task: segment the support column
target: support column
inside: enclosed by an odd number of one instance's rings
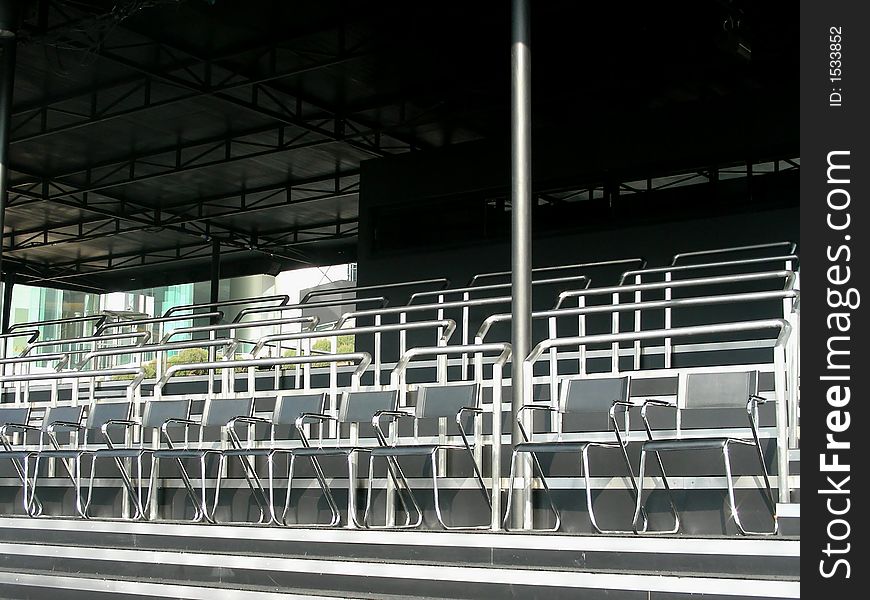
[[[2,303],[2,307],[0,307],[0,332],[6,333],[10,325],[11,314],[12,296],[15,283],[15,272],[7,270],[4,274],[2,299],[0,299]]]
[[[511,441],[514,446],[522,441],[516,418],[520,408],[528,399],[524,398],[525,384],[522,363],[530,351],[531,335],[532,288],[531,283],[531,211],[532,207],[531,176],[531,75],[529,8],[529,0],[512,0],[511,65],[511,180],[512,240],[511,244],[512,292],[512,366]],[[515,501],[511,520],[514,527],[523,527],[525,508],[531,495],[524,490],[515,490]],[[522,469],[517,473],[523,477],[528,469]]]
[[[8,197],[8,185],[9,133],[11,128],[12,96],[14,83],[16,42],[15,33],[17,22],[17,1],[0,0],[0,56],[0,104],[0,281],[5,280],[2,263],[5,227],[5,213]],[[4,295],[0,295],[0,314],[5,315],[8,310]],[[8,323],[5,319],[3,326],[3,332]]]
[[[209,302],[214,303],[219,302],[220,276],[220,264],[221,256],[220,243],[216,240],[212,240],[211,270],[210,273],[210,297]],[[213,325],[217,323],[217,318],[212,318]]]

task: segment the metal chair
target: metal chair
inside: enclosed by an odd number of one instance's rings
[[[129,420],[132,410],[132,402],[127,400],[119,401],[101,400],[93,402],[88,408],[86,419],[82,425],[81,418],[82,407],[67,407],[70,415],[79,415],[78,420],[73,419],[69,420],[57,407],[49,409],[44,419],[49,421],[47,432],[53,448],[48,450],[42,449],[30,455],[35,458],[32,485],[33,494],[36,489],[40,462],[45,459],[56,459],[62,461],[75,488],[76,498],[76,510],[81,517],[89,518],[88,510],[92,499],[94,472],[94,459],[97,449],[87,446],[89,433],[101,432],[105,440],[111,445],[111,439],[108,433],[108,425],[114,421]],[[84,438],[77,440],[77,445],[64,448],[57,442],[56,433],[58,429],[65,429],[78,434]],[[85,454],[91,458],[91,467],[87,497],[83,501],[81,493],[82,458]],[[121,462],[122,473],[126,474]],[[129,484],[129,479],[125,479],[125,484]]]
[[[276,450],[276,430],[280,427],[294,428],[298,418],[307,413],[319,414],[323,412],[326,393],[283,394],[277,397],[270,419],[253,416],[241,416],[233,418],[228,424],[230,439],[234,447],[223,451],[220,455],[220,463],[215,492],[215,505],[217,504],[226,463],[229,458],[236,457],[242,464],[250,488],[255,498],[262,494],[262,486],[257,486],[255,482],[260,481],[250,460],[254,460],[258,457],[265,457],[268,469],[268,483],[269,487],[267,503],[269,522],[283,523],[277,519],[274,501],[274,456]],[[254,435],[247,436],[247,448],[239,437],[235,428],[239,425],[268,425],[270,433],[268,446],[253,447]],[[326,485],[317,457],[311,456],[311,462],[321,487]],[[327,498],[333,519],[326,526],[336,525],[340,518],[339,510],[330,497]],[[309,446],[308,441],[304,433],[300,431],[300,436],[303,446]],[[266,520],[261,510],[260,519],[256,522],[261,524]]]
[[[717,450],[722,453],[728,491],[728,499],[731,515],[740,533],[744,535],[775,535],[778,531],[778,522],[774,497],[758,434],[758,406],[767,402],[765,398],[757,395],[758,371],[690,373],[685,376],[685,391],[682,405],[650,401],[645,402],[642,411],[642,417],[651,439],[653,434],[646,415],[647,407],[668,407],[679,411],[683,408],[690,409],[746,409],[752,438],[718,436],[691,438],[654,439],[643,444],[641,453],[639,471],[640,486],[636,501],[635,524],[643,507],[643,481],[648,451],[654,453],[681,451]],[[736,444],[755,447],[761,467],[765,486],[764,499],[773,521],[772,531],[750,531],[743,526],[736,501],[729,447]],[[659,458],[663,484],[673,511],[674,525],[671,530],[648,533],[677,533],[680,528],[680,520],[662,462]],[[645,526],[639,533],[647,532]]]
[[[145,440],[149,431],[158,435],[165,422],[172,419],[186,419],[190,418],[191,400],[150,400],[145,405],[141,422],[128,418],[115,418],[105,421],[101,428],[107,447],[98,449],[93,453],[89,483],[88,498],[92,493],[96,465],[99,459],[108,458],[113,459],[119,471],[126,491],[132,503],[134,513],[131,519],[148,519],[146,509],[151,497],[151,486],[147,497],[143,499],[143,458],[150,455],[155,448],[145,447]],[[125,440],[131,431],[138,430],[138,443],[116,446],[109,433],[110,428],[123,428]],[[136,463],[136,480],[135,484],[124,463],[127,459]],[[186,487],[190,487],[189,479],[184,480]]]
[[[553,500],[551,492],[538,457],[538,453],[578,453],[581,458],[581,466],[585,482],[587,508],[592,526],[598,533],[627,533],[631,531],[610,530],[600,527],[594,512],[589,455],[589,449],[593,447],[620,450],[630,478],[633,494],[637,494],[637,485],[627,451],[627,441],[620,432],[616,411],[623,411],[625,418],[625,434],[630,430],[628,419],[629,409],[634,405],[629,402],[630,377],[596,377],[586,376],[582,378],[573,378],[562,380],[558,409],[548,405],[529,404],[521,407],[517,419],[524,442],[514,446],[511,460],[510,481],[506,511],[503,523],[504,528],[509,532],[517,458],[521,454],[530,454],[537,469],[551,511],[554,516],[554,525],[549,531],[558,531],[561,525],[561,518]],[[534,442],[523,426],[522,415],[527,410],[577,415],[601,430],[613,427],[615,441],[582,440],[574,441],[550,441]]]
[[[25,449],[27,431],[39,431],[39,428],[29,424],[31,416],[31,410],[29,406],[2,406],[0,410],[0,443],[3,447],[0,451],[0,459],[5,458],[11,461],[23,487],[25,483],[24,462],[31,451]],[[35,494],[31,494],[31,503],[28,504],[27,495],[23,494],[23,503],[26,514],[31,515],[34,511],[38,514],[42,512],[42,506]],[[20,444],[14,444],[14,437],[10,438],[9,433],[20,434]]]
[[[438,522],[445,530],[478,529],[489,529],[491,515],[486,524],[466,526],[451,526],[445,522],[441,509],[438,482],[438,455],[440,450],[465,450],[471,459],[476,482],[491,513],[492,505],[480,468],[475,459],[463,422],[466,413],[483,414],[479,404],[479,386],[475,382],[458,385],[421,386],[418,390],[414,413],[399,411],[379,411],[374,417],[372,422],[382,447],[372,449],[369,459],[369,472],[366,507],[363,523],[370,528],[392,528],[392,525],[373,526],[369,519],[371,506],[375,459],[381,457],[386,459],[388,469],[394,472],[394,478],[400,481],[421,518],[413,525],[418,526],[422,521],[422,514],[407,479],[398,464],[399,457],[416,456],[428,457],[432,470],[433,488],[435,511]],[[394,421],[408,416],[417,421],[425,419],[453,418],[458,426],[463,444],[420,444],[404,445],[390,444],[381,427],[381,418],[387,418]]]
[[[276,453],[285,453],[289,455],[287,493],[280,523],[288,526],[286,519],[290,504],[295,463],[296,458],[320,459],[324,457],[339,456],[346,458],[348,478],[348,525],[359,528],[364,526],[358,519],[355,499],[356,491],[356,467],[354,459],[357,454],[372,450],[355,444],[360,423],[370,423],[377,412],[395,410],[398,402],[398,392],[394,390],[386,391],[350,391],[342,394],[338,417],[321,413],[305,413],[298,417],[295,424],[303,438],[305,447],[285,450],[277,448]],[[312,447],[304,432],[304,425],[310,423],[324,424],[330,421],[336,423],[336,431],[335,446],[324,447],[322,437],[318,441],[318,446]],[[337,506],[328,483],[322,474],[317,477],[318,483],[331,508]],[[349,424],[351,428],[351,446],[341,446],[341,433],[340,428],[342,424]]]
[[[76,491],[76,511],[83,516],[81,497],[79,492],[81,471],[80,467],[81,451],[72,448],[71,444],[67,444],[68,448],[64,449],[62,444],[57,439],[58,430],[65,430],[71,433],[79,433],[82,429],[82,420],[84,416],[85,406],[63,406],[46,408],[39,430],[39,443],[38,450],[26,452],[22,458],[24,471],[23,488],[25,506],[35,506],[34,502],[40,455],[52,458],[59,458],[69,479]],[[30,475],[30,460],[32,456],[36,456],[35,468],[32,481]],[[31,510],[29,516],[36,517],[42,514],[41,510]],[[65,459],[71,459],[69,464]]]
[[[208,398],[205,402],[201,420],[197,422],[189,418],[171,417],[160,426],[163,436],[169,448],[152,451],[151,488],[154,489],[159,470],[159,460],[164,459],[174,459],[178,465],[188,496],[194,507],[193,522],[206,521],[214,524],[213,512],[216,507],[216,499],[210,511],[207,499],[207,460],[210,455],[220,455],[225,449],[214,447],[213,443],[204,440],[204,429],[209,428],[219,428],[231,438],[234,434],[232,424],[239,417],[252,417],[254,402],[252,397],[245,398]],[[196,493],[183,461],[195,459],[200,465],[200,491]],[[176,448],[169,433],[169,428],[174,426],[183,426],[185,431],[183,448]],[[266,516],[265,492],[257,500],[262,519]],[[198,440],[192,446],[189,436],[190,427],[198,428]],[[248,481],[251,486],[262,488],[258,479],[254,482]],[[251,477],[251,471],[245,470],[246,477]]]

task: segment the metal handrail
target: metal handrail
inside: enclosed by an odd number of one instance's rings
[[[687,265],[670,266],[637,270],[630,270],[623,273],[620,278],[620,283],[623,283],[628,277],[640,275],[641,276],[658,273],[667,273],[680,272],[699,269],[707,269],[756,264],[771,262],[786,262],[791,261],[798,263],[799,257],[793,254],[777,256],[746,259]]]
[[[632,311],[637,310],[670,308],[768,300],[793,298],[797,301],[801,295],[797,289],[757,292],[750,292],[738,294],[728,294],[690,298],[637,302],[615,305],[605,305],[555,309],[533,312],[531,316],[533,319],[544,318],[574,316],[583,316],[591,314]],[[509,313],[492,314],[484,320],[475,337],[477,343],[482,343],[494,323],[510,321],[513,316]]]
[[[11,329],[18,326],[12,326],[8,328],[10,331],[6,333],[0,334],[0,339],[8,339],[30,335],[30,337],[27,342],[28,344],[33,342],[37,340],[41,332],[37,329],[34,329],[19,331],[12,332]]]
[[[441,284],[441,289],[446,288],[450,283],[449,278],[435,278],[429,279],[404,282],[397,282],[385,284],[379,284],[357,287],[337,288],[326,290],[312,290],[300,299],[300,303],[305,303],[310,299],[314,297],[347,293],[357,293],[363,291],[369,291],[434,284]]]
[[[34,362],[56,360],[63,360],[68,358],[68,353],[47,353],[43,354],[40,354],[28,356],[22,356],[0,359],[0,365],[14,364]]]
[[[602,261],[545,267],[541,267],[532,269],[532,273],[550,272],[554,271],[581,268],[591,268],[639,262],[641,270],[647,266],[647,261],[639,257],[637,258],[631,258]],[[511,271],[482,273],[474,275],[469,282],[467,286],[474,286],[477,281],[487,278],[502,277],[513,275]]]
[[[472,307],[503,303],[509,303],[511,300],[511,296],[503,296],[499,297],[482,298],[467,300],[455,301],[440,303],[432,303],[408,306],[390,307],[379,309],[371,309],[360,311],[354,311],[343,314],[333,328],[338,329],[349,320],[361,317],[376,316],[381,316],[391,314],[398,314],[412,312],[419,312],[429,310],[439,310],[453,308],[459,308],[467,306]]]
[[[26,346],[19,356],[27,356],[32,349],[41,347],[93,342],[95,345],[100,342],[119,339],[142,338],[136,344],[137,347],[145,344],[150,340],[152,335],[149,330],[144,332],[134,332],[76,338],[71,338],[56,340],[45,340],[35,342]]]
[[[446,346],[418,347],[406,351],[397,363],[390,375],[400,377],[407,369],[410,362],[416,358],[428,356],[440,356],[452,354],[463,354],[502,351],[493,363],[501,367],[504,366],[511,355],[511,344],[506,342],[499,342],[495,343]]]
[[[790,255],[796,254],[797,246],[796,242],[786,241],[778,242],[750,245],[734,247],[730,247],[698,251],[678,253],[672,257],[671,265],[675,266],[679,260],[683,258],[716,254],[724,254],[743,251],[760,250],[772,248],[788,247],[787,253]]]
[[[730,283],[736,283],[781,278],[785,280],[783,290],[793,289],[796,279],[795,272],[788,270],[780,270],[755,273],[728,275],[680,280],[654,282],[626,285],[611,286],[581,290],[570,290],[561,293],[554,308],[558,309],[567,298],[591,295],[618,294],[639,291],[672,288],[689,287]]]
[[[454,288],[441,290],[418,292],[411,295],[407,304],[410,305],[417,299],[422,297],[437,296],[447,296],[459,293],[464,293],[466,300],[468,294],[474,292],[480,292],[501,289],[507,289],[511,287],[511,283],[503,283],[501,284],[493,284],[482,286],[469,286],[461,288]],[[558,283],[579,282],[586,282],[587,288],[591,280],[586,275],[576,275],[574,276],[560,277],[548,279],[534,280],[531,282],[532,286],[539,285],[545,285]]]
[[[20,328],[29,327],[42,327],[54,325],[59,325],[71,323],[96,321],[95,328],[100,326],[108,319],[108,315],[92,315],[49,320],[28,322],[11,325],[6,331],[11,332]]]
[[[289,310],[301,310],[313,308],[319,308],[349,304],[358,304],[374,302],[380,303],[381,307],[387,306],[388,302],[387,298],[382,296],[354,299],[329,301],[306,303],[301,303],[290,305],[284,305],[276,307],[255,307],[242,309],[232,322],[241,322],[241,319],[250,314],[277,312],[281,312]]]
[[[221,311],[212,311],[212,312],[166,317],[158,317],[142,319],[135,319],[126,321],[109,323],[104,324],[95,330],[94,335],[100,335],[104,332],[110,329],[133,326],[190,320],[204,318],[214,318],[221,319],[225,314]]]
[[[230,306],[236,306],[244,304],[256,304],[275,301],[281,301],[275,306],[283,306],[289,302],[289,295],[273,295],[273,296],[245,298],[213,302],[184,305],[173,307],[167,310],[163,315],[164,318],[183,310],[194,310],[204,308],[214,308]]]
[[[79,370],[92,360],[97,357],[136,354],[143,354],[153,352],[162,352],[192,348],[219,347],[224,346],[229,348],[235,341],[231,339],[220,339],[216,340],[196,340],[176,342],[167,344],[159,344],[147,345],[131,348],[129,347],[92,351],[86,354],[81,361],[71,368]]]
[[[566,346],[585,346],[590,344],[605,343],[617,344],[624,341],[638,342],[643,340],[698,336],[714,333],[733,333],[766,329],[775,329],[779,331],[774,347],[774,386],[776,397],[776,416],[778,477],[779,497],[787,500],[790,496],[788,448],[788,404],[786,400],[786,379],[785,366],[787,342],[792,330],[791,324],[786,319],[767,319],[761,320],[634,332],[587,335],[545,340],[537,344],[522,363],[526,385],[521,398],[523,404],[533,399],[533,373],[534,365],[548,349]],[[618,372],[618,365],[614,364],[614,372]],[[551,373],[551,377],[555,377],[556,373]]]
[[[353,353],[337,354],[321,356],[310,356],[282,357],[259,359],[235,360],[194,363],[180,364],[171,366],[156,383],[154,387],[154,396],[159,397],[167,382],[179,371],[196,370],[204,370],[211,371],[230,368],[270,367],[284,365],[331,362],[360,361],[352,376],[357,383],[371,362],[371,354],[364,352],[355,352]]]
[[[141,367],[131,368],[106,369],[87,371],[68,371],[49,373],[42,373],[22,375],[4,375],[0,376],[0,387],[3,383],[10,382],[55,381],[62,379],[70,379],[91,378],[103,376],[128,375],[131,374],[135,375],[134,379],[126,387],[128,398],[132,393],[132,391],[140,385],[145,377],[145,369]]]
[[[223,331],[241,329],[247,329],[278,325],[298,323],[310,323],[310,328],[314,328],[319,322],[319,317],[315,316],[303,316],[278,319],[271,319],[260,321],[256,321],[245,323],[233,323],[213,325],[178,328],[166,333],[160,341],[160,343],[166,343],[173,337],[177,335],[192,333]]]
[[[270,341],[280,341],[306,339],[334,337],[348,335],[394,331],[403,331],[439,327],[445,328],[439,340],[446,345],[457,327],[454,319],[441,319],[443,320],[421,321],[409,323],[389,324],[385,325],[321,331],[278,334],[263,336],[255,345],[251,352],[252,357],[256,357]]]

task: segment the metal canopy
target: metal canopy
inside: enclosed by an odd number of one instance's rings
[[[10,188],[3,240],[3,270],[13,269],[20,283],[100,290],[130,289],[149,284],[207,279],[214,245],[221,249],[223,277],[355,259],[360,162],[402,153],[425,152],[472,140],[504,140],[509,136],[509,73],[505,58],[510,42],[510,6],[479,3],[302,2],[199,0],[141,2],[44,0],[28,2],[18,42],[9,154]],[[797,105],[797,37],[785,20],[798,18],[786,3],[693,2],[631,8],[583,3],[543,3],[535,8],[535,127],[563,131],[565,148],[583,143],[583,123],[617,121],[623,116],[679,107],[700,114],[732,98],[744,105],[757,97]],[[730,119],[718,109],[708,111],[710,119]]]

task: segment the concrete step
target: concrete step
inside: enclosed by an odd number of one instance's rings
[[[30,589],[48,589],[53,585],[123,597],[154,597],[163,585],[166,597],[203,597],[203,589],[222,589],[221,597],[248,597],[223,594],[228,589],[273,594],[313,594],[328,597],[359,598],[552,599],[573,598],[680,599],[702,594],[707,598],[799,598],[799,541],[795,539],[582,536],[482,533],[292,529],[258,527],[4,518],[0,520],[0,565],[0,594],[4,597],[48,597]],[[20,595],[5,593],[3,586],[32,590]],[[19,581],[10,577],[12,572],[30,574]]]

